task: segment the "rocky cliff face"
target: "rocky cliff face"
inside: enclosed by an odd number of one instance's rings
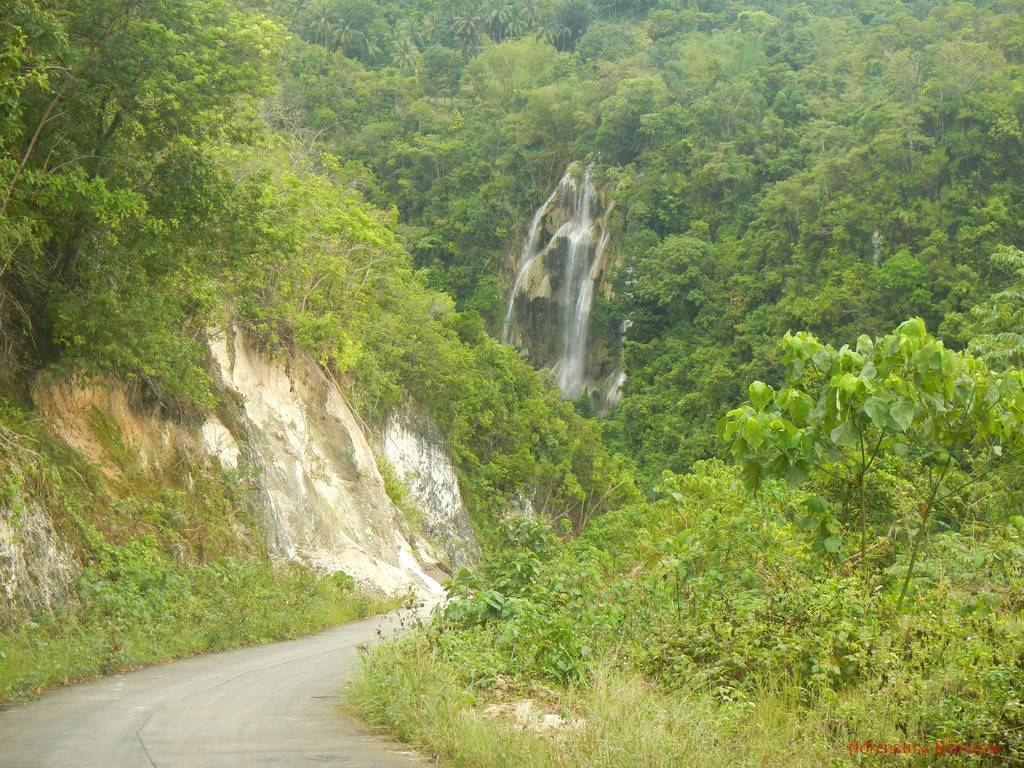
[[[266,499],[265,518],[270,546],[280,555],[302,561],[324,571],[341,570],[390,594],[411,590],[440,594],[440,584],[421,567],[435,564],[428,550],[415,550],[404,533],[401,514],[388,497],[364,428],[344,399],[341,389],[311,361],[296,356],[289,363],[267,359],[243,335],[230,332],[215,337],[210,347],[222,394],[218,416],[225,429],[210,423],[204,430],[205,437],[217,439],[221,457],[235,454],[230,438],[245,448]]]
[[[37,386],[34,395],[36,407],[49,432],[114,480],[122,468],[96,430],[100,421],[118,435],[118,446],[147,477],[158,481],[183,455],[199,459],[199,466],[243,469],[255,490],[257,515],[270,555],[303,562],[323,572],[342,570],[363,584],[390,595],[412,591],[425,596],[441,594],[440,572],[429,543],[417,540],[385,489],[370,438],[380,442],[380,451],[404,474],[425,514],[427,531],[453,565],[462,565],[474,544],[455,474],[439,434],[428,421],[418,422],[409,414],[392,418],[382,436],[372,436],[345,400],[342,390],[314,363],[298,354],[276,360],[258,349],[244,334],[231,330],[211,335],[210,360],[220,405],[203,423],[182,423],[134,401],[125,386],[111,381],[85,386],[67,382]],[[57,524],[67,513],[51,500],[46,503],[12,493],[0,493],[0,597],[20,613],[51,609],[70,595],[83,567]]]
[[[16,494],[0,501],[0,605],[7,606],[12,615],[25,615],[42,610],[50,611],[68,598],[82,568],[65,538],[58,533],[46,509],[36,501]]]
[[[621,335],[592,327],[591,316],[595,295],[611,296],[607,278],[613,266],[607,225],[612,209],[605,190],[598,188],[589,167],[572,164],[550,197],[536,210],[516,264],[503,329],[503,342],[516,345],[537,368],[550,368],[567,399],[576,399],[586,392],[599,412],[609,410],[617,402],[622,377],[616,366]]]
[[[478,548],[458,482],[456,471],[445,449],[442,436],[429,418],[410,409],[391,415],[381,435],[381,453],[408,486],[414,501],[424,513],[423,525],[425,532],[440,548],[445,558],[453,568],[461,568],[470,564]]]

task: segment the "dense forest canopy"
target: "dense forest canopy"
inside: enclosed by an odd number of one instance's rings
[[[1024,16],[1019,2],[573,2],[397,3],[339,2],[272,3],[267,7],[310,44],[289,49],[287,79],[279,96],[279,115],[347,159],[371,200],[399,208],[401,236],[433,285],[453,294],[462,309],[479,311],[498,332],[514,247],[530,215],[570,161],[590,156],[601,166],[618,202],[616,247],[620,254],[615,297],[595,307],[595,332],[611,334],[623,318],[632,321],[623,363],[628,376],[625,402],[606,429],[611,440],[657,474],[722,452],[711,427],[725,406],[742,395],[744,380],[777,370],[771,347],[786,329],[807,329],[831,341],[884,330],[918,314],[950,344],[964,347],[973,335],[971,309],[1012,278],[991,256],[1022,241],[1021,209]]]
[[[581,418],[514,353],[487,335],[478,314],[457,312],[450,297],[431,288],[408,254],[393,205],[367,202],[364,170],[318,140],[323,129],[303,123],[282,97],[295,53],[310,48],[265,14],[227,1],[41,3],[17,1],[4,19],[0,240],[0,351],[4,392],[23,403],[34,374],[117,376],[136,385],[141,396],[176,418],[194,419],[216,401],[205,367],[207,328],[231,314],[271,352],[302,349],[352,389],[352,398],[366,419],[379,420],[411,400],[423,405],[447,437],[474,513],[482,521],[493,517],[520,493],[530,493],[540,510],[577,522],[635,491],[601,443],[599,426]]]
[[[180,258],[229,260],[248,235],[232,229],[248,222],[205,151],[266,131],[381,210],[397,210],[397,235],[426,284],[454,296],[458,310],[479,315],[498,334],[513,254],[531,213],[573,159],[594,158],[616,199],[614,298],[597,297],[591,333],[613,337],[623,319],[631,323],[621,365],[628,375],[625,401],[604,429],[611,442],[646,468],[647,478],[723,452],[712,426],[750,378],[778,374],[772,345],[787,329],[806,329],[830,341],[883,331],[918,314],[950,344],[963,347],[975,333],[971,310],[1010,283],[1014,273],[992,255],[1020,243],[1024,28],[1020,3],[583,2],[381,3],[370,0],[228,4],[99,3],[77,14],[19,1],[10,16],[5,81],[5,240],[11,246],[9,322],[28,310],[40,354],[135,370],[166,383],[186,374],[174,369],[176,337],[139,327],[152,356],[133,350],[134,335],[114,342],[101,319],[115,300],[111,269],[181,279]],[[148,317],[147,300],[161,304],[160,313],[185,318],[211,296],[202,273],[179,290],[117,296],[118,310]],[[78,266],[81,251],[102,245],[133,258]],[[235,170],[233,183],[251,184],[250,171]],[[182,380],[172,385],[191,392],[198,384]]]

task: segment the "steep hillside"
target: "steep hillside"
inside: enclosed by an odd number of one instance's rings
[[[573,527],[637,493],[621,462],[604,450],[597,425],[582,418],[515,353],[488,336],[476,313],[461,313],[416,270],[396,227],[396,213],[366,202],[358,169],[317,146],[277,108],[281,53],[300,42],[262,13],[230,2],[53,3],[18,0],[4,17],[0,240],[0,391],[5,415],[2,547],[4,652],[6,692],[156,657],[300,631],[372,604],[363,595],[437,594],[444,571],[469,562],[493,541],[496,522],[512,506],[529,508]],[[249,621],[231,628],[229,607],[262,600]],[[147,641],[143,629],[154,620],[169,633]],[[169,636],[176,621],[193,626],[179,641]],[[54,627],[57,647],[39,641]]]
[[[616,206],[606,225],[618,273],[594,291],[588,329],[595,358],[616,347],[625,320],[623,400],[605,431],[616,447],[636,458],[645,483],[653,485],[664,467],[683,472],[692,461],[722,455],[714,424],[727,406],[742,397],[746,380],[778,374],[773,344],[787,330],[805,329],[836,345],[863,332],[880,333],[910,316],[921,315],[950,344],[963,348],[970,341],[969,311],[1010,278],[990,257],[1002,247],[1024,245],[1022,23],[1019,2],[802,0],[608,2],[604,0],[291,2],[269,4],[309,45],[291,48],[282,104],[312,128],[325,145],[367,168],[364,184],[372,200],[397,204],[402,230],[419,265],[430,267],[430,281],[485,317],[494,335],[501,335],[510,291],[523,292],[516,267],[532,218],[572,163],[592,163]],[[543,337],[530,327],[521,345],[536,364],[557,367],[565,323],[538,313],[530,321],[549,325]],[[592,385],[596,406],[602,407],[602,389]]]
[[[423,492],[401,511],[389,497],[368,432],[333,381],[301,353],[271,359],[231,326],[211,336],[209,366],[219,406],[206,416],[170,415],[138,389],[110,379],[39,381],[32,392],[33,412],[5,406],[3,427],[5,487],[0,502],[0,579],[5,603],[0,628],[5,664],[0,693],[4,698],[40,685],[168,655],[297,633],[356,615],[402,596],[438,597],[445,574],[433,556],[432,539],[445,545],[446,558],[469,558],[474,537],[453,475],[440,482],[422,469],[430,459],[446,460],[442,442],[406,441],[407,479]],[[251,607],[253,614],[238,626],[234,605]],[[442,494],[455,494],[458,504],[433,504]],[[432,520],[432,527],[420,526],[413,512]],[[442,537],[448,530],[462,531],[464,538]]]
[[[362,615],[382,607],[383,591],[359,587],[341,570],[331,575],[276,556],[265,534],[270,521],[249,464],[237,453],[221,449],[220,461],[203,448],[203,425],[167,419],[121,383],[96,381],[86,388],[66,383],[40,386],[35,393],[43,416],[4,404],[0,418],[3,482],[0,493],[0,702],[53,684],[195,652],[288,637]]]

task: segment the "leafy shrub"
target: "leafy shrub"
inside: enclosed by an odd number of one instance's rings
[[[998,469],[1019,459],[1024,447],[1024,372],[1014,369],[993,373],[981,359],[950,349],[927,332],[923,319],[910,319],[882,338],[858,337],[855,349],[846,344],[837,350],[806,333],[787,334],[780,344],[785,384],[778,391],[761,380],[749,384],[749,402],[729,411],[719,425],[750,487],[757,489],[765,476],[783,477],[796,484],[834,479],[847,486],[840,500],[859,505],[860,559],[865,560],[868,531],[867,476],[889,457],[906,457],[920,483],[911,483],[915,511],[910,556],[897,601],[901,605],[908,592],[919,551],[937,511],[954,505]],[[983,495],[990,486],[981,484]]]
[[[498,538],[515,547],[497,550],[475,573],[462,574],[448,586],[452,597],[428,635],[437,655],[464,683],[485,690],[508,676],[519,686],[535,680],[589,685],[605,659],[630,669],[668,691],[700,691],[716,700],[746,707],[770,690],[783,690],[811,709],[848,706],[852,692],[869,689],[893,708],[915,713],[906,724],[908,738],[998,742],[1017,750],[1024,677],[1020,594],[1024,594],[1024,540],[1018,528],[944,532],[934,537],[920,587],[903,612],[897,612],[888,596],[905,572],[909,553],[880,549],[876,557],[888,566],[868,571],[821,553],[818,533],[800,524],[807,518],[809,493],[767,481],[756,498],[749,495],[737,471],[714,462],[698,464],[689,476],[665,475],[658,501],[611,512],[590,522],[579,538],[559,546],[547,523],[513,518],[505,523]],[[856,551],[857,532],[837,531],[845,551]],[[858,698],[852,719],[869,717],[869,703]]]

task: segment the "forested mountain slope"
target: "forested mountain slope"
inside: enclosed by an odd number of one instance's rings
[[[445,434],[481,514],[494,514],[508,498],[523,491],[554,510],[575,504],[577,513],[608,489],[590,485],[584,475],[613,471],[594,434],[507,349],[487,338],[476,315],[456,313],[449,298],[425,286],[394,230],[396,212],[371,206],[359,190],[360,176],[345,162],[280,126],[274,108],[281,55],[300,44],[266,16],[225,2],[140,4],[125,2],[49,5],[19,2],[6,18],[3,235],[3,348],[7,389],[16,396],[34,370],[114,374],[138,384],[170,413],[209,408],[213,399],[204,365],[206,326],[230,313],[270,350],[297,346],[351,385],[354,403],[368,421],[411,399],[423,404]]]
[[[272,4],[272,8],[311,45],[292,51],[281,111],[348,159],[366,164],[366,190],[374,201],[399,206],[402,235],[434,284],[452,292],[461,307],[479,310],[499,334],[517,240],[570,161],[592,157],[608,176],[618,207],[610,222],[620,265],[614,300],[595,299],[592,333],[615,339],[622,319],[632,321],[625,350],[626,399],[607,430],[615,442],[655,475],[721,452],[712,427],[725,405],[742,395],[743,380],[776,371],[771,345],[788,329],[806,329],[834,342],[888,329],[918,314],[949,343],[963,347],[971,337],[967,313],[1010,277],[989,259],[1001,245],[1021,245],[1024,16],[1020,2],[603,2],[599,0],[387,3],[364,0]]]

